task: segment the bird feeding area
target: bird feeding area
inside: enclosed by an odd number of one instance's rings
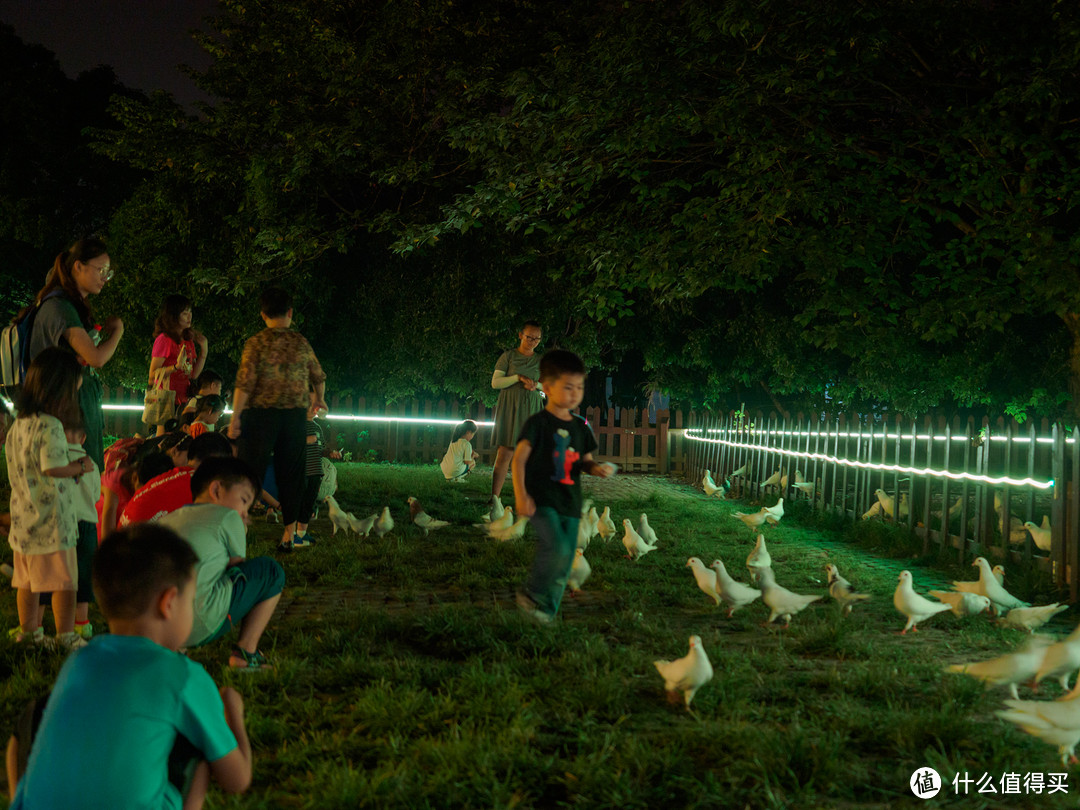
[[[698,481],[706,469],[733,492],[756,496],[772,493],[809,501],[814,508],[846,516],[849,520],[874,519],[898,522],[924,539],[924,554],[934,547],[949,549],[959,563],[969,562],[977,555],[1040,572],[1076,598],[1080,590],[1080,489],[1072,483],[1080,480],[1079,431],[1045,423],[1020,426],[1011,420],[907,420],[818,415],[787,417],[733,414],[700,417],[685,430],[688,443],[687,476]]]

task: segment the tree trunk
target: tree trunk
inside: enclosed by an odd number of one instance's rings
[[[1080,313],[1073,313],[1067,312],[1061,316],[1068,328],[1071,338],[1069,357],[1069,372],[1068,389],[1070,396],[1070,413],[1080,422]]]

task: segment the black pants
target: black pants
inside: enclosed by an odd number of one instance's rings
[[[306,488],[300,506],[298,522],[305,525],[309,523],[314,511],[314,507],[323,476],[321,474],[315,475],[308,474],[306,480]]]
[[[238,444],[238,457],[250,464],[261,480],[267,468],[271,453],[274,457],[274,469],[282,511],[282,520],[285,525],[298,521],[300,506],[305,490],[305,459],[307,410],[303,408],[292,409],[254,408],[245,410],[241,413],[241,434]]]

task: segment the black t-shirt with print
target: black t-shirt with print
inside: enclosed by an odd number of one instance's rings
[[[571,414],[571,419],[566,421],[559,419],[545,409],[529,418],[524,425],[518,439],[528,441],[532,449],[525,468],[525,481],[527,490],[537,505],[554,508],[561,515],[579,518],[582,504],[580,481],[582,457],[595,451],[598,445],[591,430],[582,417]]]

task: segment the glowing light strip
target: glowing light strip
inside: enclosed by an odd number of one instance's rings
[[[856,438],[871,439],[870,435],[866,433],[862,434],[847,432],[813,432],[791,431],[757,430],[750,431],[746,428],[739,430],[727,428],[712,428],[704,431],[708,433],[738,433],[749,432],[754,435],[775,436],[817,437],[840,438]],[[924,440],[945,441],[949,439],[953,441],[968,441],[968,437],[964,435],[951,436],[922,434],[905,434],[887,433],[884,438],[907,440],[914,438],[918,440]],[[1009,437],[1001,435],[991,435],[986,438],[990,441],[1003,442],[1010,441]],[[1015,443],[1030,443],[1032,437],[1014,437],[1010,440]],[[1035,437],[1035,443],[1050,444],[1054,441],[1049,437]],[[880,440],[883,435],[875,433],[872,440]],[[1066,443],[1073,443],[1075,439],[1065,438]]]
[[[433,424],[455,426],[461,423],[464,419],[451,419],[416,417],[371,416],[342,414],[329,414],[323,417],[330,420],[353,421],[386,422],[400,422],[412,424]],[[128,405],[102,404],[102,410],[131,411],[143,411],[143,405]],[[472,420],[480,427],[492,427],[495,423],[491,421],[484,421]],[[225,409],[224,414],[230,414],[234,412],[230,409]]]
[[[740,443],[722,439],[712,439],[701,436],[691,435],[691,430],[696,431],[700,429],[688,429],[685,435],[688,440],[720,444],[736,448],[741,448],[815,460],[851,467],[951,479],[1019,487],[1028,486],[1039,489],[1051,489],[1054,485],[1054,480],[1044,481],[1029,478],[1019,479],[1008,477],[991,477],[964,472],[956,473],[950,471],[925,468],[904,467],[899,465],[877,464],[828,456],[818,453],[807,453],[758,445]]]

